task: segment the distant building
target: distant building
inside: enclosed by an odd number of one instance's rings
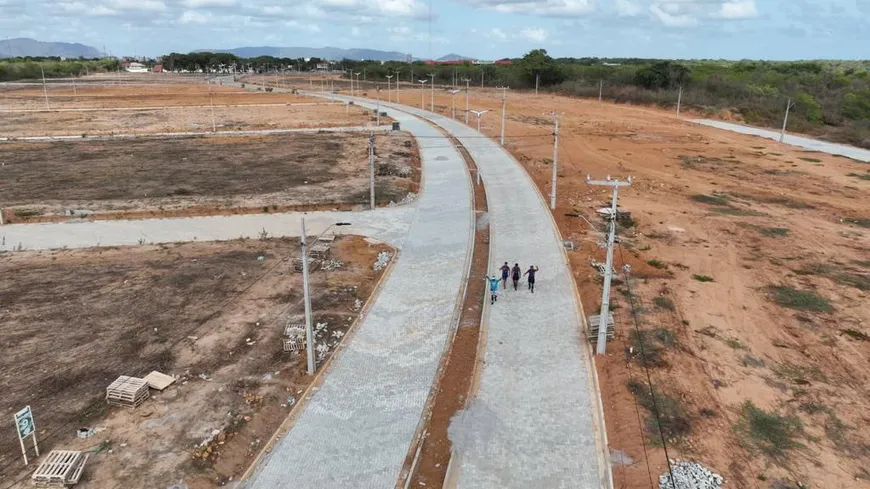
[[[512,61],[509,59],[504,59],[493,61],[487,61],[472,59],[465,59],[461,60],[440,61],[432,60],[428,60],[424,62],[427,65],[450,66],[470,64],[475,65],[511,65]]]
[[[319,71],[329,71],[330,67],[329,63],[327,62],[316,63],[316,70]]]
[[[131,62],[126,64],[126,66],[123,65],[126,63],[122,63],[122,66],[126,71],[136,73],[141,73],[148,72],[148,68],[142,64],[138,62]]]
[[[151,71],[155,73],[163,73],[163,65],[161,64],[157,64],[152,67]]]

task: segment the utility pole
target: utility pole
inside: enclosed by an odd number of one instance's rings
[[[380,100],[379,96],[380,88],[378,85],[376,88],[377,99],[376,116],[376,125],[380,127],[380,122],[379,124],[380,118]]]
[[[314,338],[312,322],[312,316],[309,283],[309,274],[308,259],[307,240],[304,216],[301,221],[302,232],[301,237],[302,258],[303,266],[303,284],[306,330],[307,375],[314,375],[315,370],[314,343]]]
[[[502,107],[501,130],[500,142],[503,147],[505,143],[505,130],[506,108],[506,90],[510,87],[501,87],[503,90],[503,95],[502,100],[503,104]]]
[[[469,84],[471,80],[470,78],[465,78],[462,80],[466,82],[466,99],[465,120],[465,124],[467,125],[469,121]]]
[[[611,211],[609,216],[610,224],[609,233],[607,239],[607,251],[604,276],[604,282],[602,295],[596,351],[596,354],[601,355],[605,354],[606,349],[607,329],[609,321],[610,312],[609,308],[610,290],[613,272],[613,258],[618,208],[617,209],[618,189],[622,186],[630,186],[632,181],[631,176],[626,181],[612,180],[609,175],[605,181],[594,181],[587,175],[586,184],[613,187]]]
[[[485,87],[484,86],[484,77],[485,73],[482,68],[481,71],[481,88]]]
[[[74,101],[77,105],[77,91],[76,87],[75,78],[74,79],[73,77],[72,82],[74,93]]]
[[[47,94],[46,81],[43,67],[41,63],[40,64],[40,70],[41,68],[43,87],[45,104],[46,106],[46,110],[50,110]]]
[[[600,105],[602,103],[603,85],[603,79],[601,79],[599,85],[599,94],[598,101]]]
[[[451,90],[450,92],[452,96],[452,119],[455,120],[455,95],[461,90]]]
[[[538,74],[536,74],[535,91],[535,95],[537,96],[539,91],[539,87],[540,75]]]
[[[782,143],[786,132],[788,117],[790,109],[796,105],[788,98],[787,106],[784,118],[781,134],[779,140],[780,143]]]
[[[391,78],[395,75],[385,75],[385,76],[388,80],[388,103],[392,102],[390,89],[391,87]]]
[[[554,112],[553,114],[555,126],[554,131],[554,150],[553,159],[552,178],[551,195],[550,206],[551,210],[555,210],[556,206],[557,173],[558,167],[558,138],[559,122],[558,115]]]
[[[402,71],[396,69],[395,74],[397,80],[396,87],[396,103],[400,105],[400,97],[399,99],[400,94],[399,89],[400,79],[399,75]]]
[[[676,113],[677,118],[679,118],[680,114],[681,104],[682,93],[683,89],[682,90],[682,85],[679,86],[678,99]]]
[[[431,73],[427,75],[431,78],[431,83],[430,90],[431,94],[430,101],[430,111],[434,113],[434,85],[435,73]]]
[[[375,140],[373,130],[370,134],[369,143],[369,152],[370,174],[370,206],[373,211],[375,208],[375,169],[374,146]]]
[[[216,125],[214,107],[213,97],[212,92],[210,86],[209,91],[210,100],[211,116],[213,128],[213,133],[216,133]]]

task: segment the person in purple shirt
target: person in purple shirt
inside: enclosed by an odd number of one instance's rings
[[[519,281],[521,277],[522,273],[521,269],[517,263],[516,262],[514,266],[512,269],[512,276],[513,286],[515,291],[517,290]]]
[[[493,304],[497,301],[498,293],[498,287],[500,280],[499,278],[495,276],[491,277],[489,275],[485,276],[485,277],[489,284],[491,296],[491,304]]]
[[[510,273],[511,269],[508,264],[508,262],[504,262],[504,266],[500,267],[502,280],[503,284],[502,288],[506,290],[506,282]]]
[[[528,286],[531,293],[534,293],[535,279],[535,274],[539,269],[533,265],[523,274],[528,276]]]

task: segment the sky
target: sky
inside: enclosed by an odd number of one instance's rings
[[[247,46],[289,46],[363,48],[404,52],[419,58],[435,58],[451,53],[482,59],[518,57],[532,49],[543,48],[555,57],[570,56],[671,58],[758,59],[870,59],[870,0],[452,0],[306,0],[0,0],[0,38],[29,37],[43,41],[81,42],[116,55],[155,55],[204,49],[223,49]]]

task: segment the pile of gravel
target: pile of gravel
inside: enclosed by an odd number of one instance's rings
[[[384,251],[379,253],[377,260],[373,267],[375,271],[379,271],[386,267],[392,257],[392,253]]]
[[[712,472],[702,465],[695,462],[679,461],[672,461],[671,465],[671,469],[673,473],[673,482],[671,479],[671,473],[667,472],[659,477],[660,489],[720,489],[724,483],[724,478],[720,475]]]

